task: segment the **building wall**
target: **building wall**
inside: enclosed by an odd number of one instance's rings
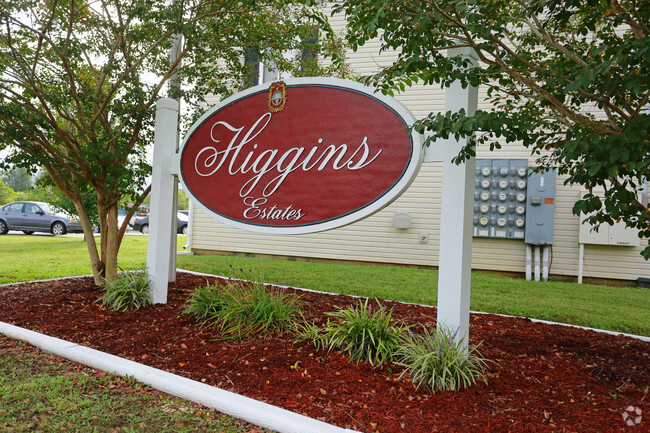
[[[192,249],[201,252],[216,251],[341,260],[432,266],[438,266],[442,163],[425,163],[416,179],[407,192],[388,207],[374,215],[352,225],[320,233],[288,236],[266,235],[234,229],[216,221],[196,208],[194,215]],[[570,212],[579,195],[580,189],[563,185],[564,179],[558,176],[555,216],[555,227],[550,274],[577,277],[579,249],[578,239],[579,219]],[[584,277],[631,280],[642,276],[650,278],[650,264],[638,254],[648,243],[644,240],[640,247],[585,245]],[[474,269],[513,272],[525,272],[525,243],[521,240],[475,238],[473,242],[472,265]],[[443,112],[445,107],[445,94],[443,89],[415,85],[395,97],[410,109],[416,118],[423,117],[432,112]],[[376,73],[381,67],[389,64],[396,57],[390,53],[378,54],[379,43],[371,41],[355,53],[348,53],[348,61],[356,74],[365,75]],[[517,143],[502,143],[502,149],[491,152],[487,146],[477,149],[477,158],[528,158],[531,166],[535,165],[529,151]],[[408,212],[413,220],[411,229],[396,229],[391,225],[395,212]],[[479,89],[479,108],[488,109],[490,104]],[[345,23],[340,17],[333,22],[334,27],[342,29]],[[428,235],[428,242],[420,242],[420,234]]]

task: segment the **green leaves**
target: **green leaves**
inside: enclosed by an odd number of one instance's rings
[[[531,2],[443,0],[434,2],[382,0],[369,2],[344,2],[334,9],[345,13],[349,28],[347,37],[354,48],[373,38],[379,39],[382,50],[394,50],[397,59],[391,65],[365,80],[387,94],[404,91],[416,83],[445,87],[454,82],[486,88],[486,104],[475,114],[459,112],[432,113],[412,125],[417,132],[430,134],[429,141],[451,137],[467,139],[467,145],[453,161],[460,162],[476,154],[476,146],[500,147],[502,142],[519,142],[538,158],[538,165],[557,168],[569,185],[606,190],[606,210],[644,232],[648,229],[650,211],[642,205],[639,190],[649,175],[650,125],[647,105],[650,100],[650,42],[649,27],[650,5],[645,2],[617,6],[606,0],[535,1]],[[448,50],[461,47],[474,49],[479,59],[478,65],[470,66],[466,59],[447,56]],[[612,218],[600,210],[594,219],[604,222]],[[628,202],[621,199],[625,190]]]
[[[222,289],[219,285],[211,285],[207,282],[205,287],[197,287],[189,298],[183,311],[184,314],[188,314],[192,316],[201,323],[205,325],[209,325],[213,321],[221,314],[222,310],[226,309],[231,301],[232,297],[231,291]]]
[[[157,0],[43,2],[36,0],[2,1],[0,16],[0,134],[3,138],[0,149],[9,148],[10,165],[46,169],[54,183],[75,205],[82,221],[97,213],[100,222],[109,221],[108,214],[124,196],[140,197],[150,171],[146,158],[147,148],[153,141],[154,104],[163,94],[183,98],[183,107],[189,107],[185,121],[192,121],[207,95],[225,96],[241,88],[246,69],[242,58],[246,47],[256,47],[267,64],[296,75],[347,75],[341,41],[335,37],[324,16],[311,7],[316,2],[301,0],[180,0],[173,2]],[[104,271],[111,279],[115,274],[119,242],[105,240],[118,238],[113,231],[116,225],[109,223],[102,231],[102,250],[98,252],[93,235],[86,236],[97,283],[101,284]],[[289,59],[284,55],[288,50],[301,54],[306,49],[337,57],[325,68],[314,59],[302,65],[300,55]],[[170,50],[178,35],[182,35],[177,62],[169,62]],[[93,201],[86,199],[89,191],[94,193]],[[173,76],[175,85],[167,86]],[[315,38],[318,26],[322,32]]]
[[[400,345],[403,333],[409,328],[402,325],[395,325],[391,323],[392,310],[387,310],[377,301],[377,306],[374,310],[368,299],[361,301],[356,305],[333,312],[325,313],[334,320],[326,322],[324,340],[329,349],[339,349],[350,356],[350,361],[356,362],[365,361],[376,367],[391,359],[393,355]]]
[[[396,364],[405,367],[400,377],[409,375],[411,379],[418,387],[423,386],[431,390],[457,391],[472,385],[482,378],[487,382],[484,378],[484,372],[487,366],[486,361],[480,354],[478,350],[480,345],[465,347],[465,337],[456,340],[457,335],[447,328],[439,327],[433,331],[425,326],[422,334],[407,333],[405,341],[396,354]]]
[[[247,282],[240,280],[233,280],[224,285],[216,284],[196,289],[187,301],[187,305],[183,312],[192,316],[199,321],[202,325],[215,328],[219,333],[219,338],[226,339],[243,339],[252,335],[260,334],[265,336],[272,332],[281,333],[289,328],[293,329],[297,328],[297,321],[300,316],[303,304],[298,298],[275,289],[267,288],[263,282]]]
[[[116,311],[136,310],[142,307],[153,304],[153,300],[149,288],[149,277],[146,269],[140,269],[136,270],[123,272],[117,279],[107,282],[103,289],[104,293],[98,300],[105,306]]]
[[[317,349],[340,350],[358,365],[362,360],[376,367],[391,362],[405,368],[400,377],[409,376],[417,387],[424,386],[432,391],[441,390],[456,391],[474,384],[482,377],[487,363],[478,351],[478,346],[465,347],[465,337],[458,339],[456,334],[444,327],[432,331],[424,325],[422,333],[413,332],[411,327],[398,323],[392,323],[392,310],[387,310],[376,299],[377,307],[373,308],[368,299],[346,308],[340,308],[335,312],[324,313],[333,319],[320,328],[313,324],[304,324],[299,327],[299,339],[310,341]]]

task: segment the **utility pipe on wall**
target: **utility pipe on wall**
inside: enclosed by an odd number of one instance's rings
[[[527,281],[531,281],[532,277],[532,248],[530,244],[526,244],[526,279]]]
[[[579,253],[578,274],[578,283],[582,285],[583,279],[583,274],[584,254],[584,243],[580,243],[579,246]]]
[[[549,247],[547,246],[542,246],[543,251],[542,260],[542,278],[543,282],[548,280],[549,272]]]
[[[534,275],[535,281],[540,281],[540,247],[538,246],[534,246]]]

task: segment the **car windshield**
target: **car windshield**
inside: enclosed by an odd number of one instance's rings
[[[53,215],[56,213],[52,207],[46,203],[37,203],[40,208],[47,214]]]

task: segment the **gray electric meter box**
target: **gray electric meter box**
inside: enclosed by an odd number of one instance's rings
[[[474,192],[473,236],[480,237],[524,239],[526,226],[526,205],[529,168],[527,159],[476,159],[476,166]]]
[[[526,206],[526,211],[527,219],[525,237],[525,243],[535,245],[552,245],[553,243],[556,188],[556,174],[555,170],[548,171],[530,172],[528,178],[528,196]]]

